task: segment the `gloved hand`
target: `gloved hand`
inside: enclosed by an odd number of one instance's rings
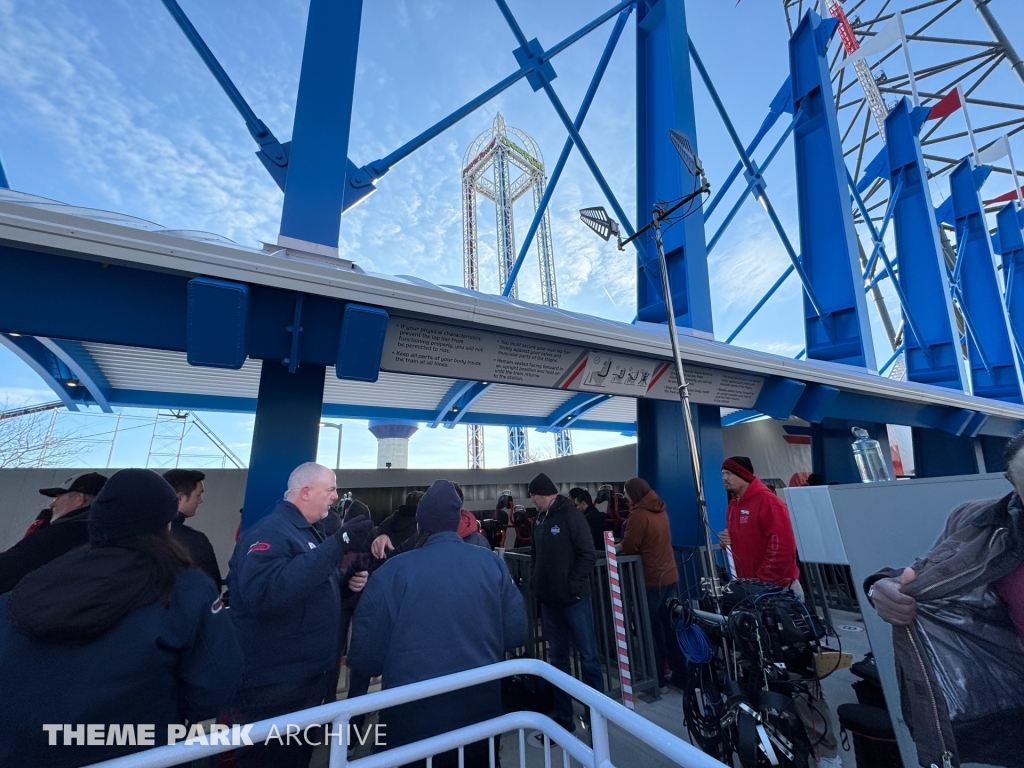
[[[903,593],[901,588],[914,580],[916,575],[913,569],[906,568],[900,578],[884,578],[874,583],[871,593],[871,600],[880,618],[894,626],[909,626],[913,621],[916,614],[916,602],[914,598]]]
[[[334,535],[342,540],[344,552],[365,552],[369,550],[369,546],[373,537],[374,527],[372,522],[364,514],[351,519],[336,531]]]

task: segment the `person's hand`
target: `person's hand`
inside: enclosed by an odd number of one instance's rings
[[[343,541],[346,551],[357,552],[364,552],[368,550],[374,529],[373,523],[364,515],[360,515],[345,523],[334,535]]]
[[[385,534],[381,534],[375,538],[371,545],[370,551],[374,558],[380,560],[385,559],[388,551],[393,551],[395,548],[389,536]]]
[[[368,571],[363,570],[356,573],[349,579],[348,584],[349,590],[354,593],[359,593],[364,589],[367,583],[369,575]]]
[[[730,535],[726,530],[717,534],[718,539],[720,543],[723,548],[731,548],[731,539]]]
[[[873,586],[871,594],[871,600],[880,618],[894,626],[909,626],[913,621],[916,614],[916,602],[913,597],[903,594],[902,587],[912,582],[916,577],[915,571],[910,568],[906,568],[900,578],[887,578],[877,581]]]

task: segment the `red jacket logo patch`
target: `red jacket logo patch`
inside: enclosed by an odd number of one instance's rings
[[[251,554],[255,552],[260,552],[269,551],[271,547],[270,543],[266,542],[259,542],[259,541],[252,544],[249,549],[247,554]]]

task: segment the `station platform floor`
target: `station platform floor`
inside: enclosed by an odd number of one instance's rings
[[[666,768],[666,759],[657,751],[611,724],[610,729],[612,763],[623,768]],[[682,713],[682,693],[671,687],[668,693],[653,702],[637,701],[635,712],[673,734],[688,741]],[[833,623],[842,641],[842,651],[852,653],[855,663],[871,650],[860,614],[832,610]],[[847,668],[834,673],[824,680],[822,685],[832,712],[831,732],[837,735],[838,742],[839,724],[835,712],[840,704],[857,702],[852,686],[857,679]],[[518,738],[515,734],[509,734],[502,740],[501,765],[512,767],[521,766]],[[529,768],[543,768],[545,764],[544,747],[532,744],[527,737],[525,766]],[[318,749],[311,763],[311,768],[328,768],[327,749]],[[852,748],[847,753],[840,745],[839,755],[845,768],[857,768]],[[556,747],[551,750],[551,765],[562,765],[562,751]],[[371,749],[367,747],[356,750],[351,759],[366,756]],[[589,734],[577,729],[576,735],[589,742]]]

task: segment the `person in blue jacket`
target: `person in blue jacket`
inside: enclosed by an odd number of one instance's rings
[[[523,600],[503,561],[484,547],[466,546],[458,534],[462,503],[451,482],[438,479],[421,499],[415,516],[421,536],[428,535],[419,548],[381,564],[369,580],[355,614],[348,658],[350,668],[371,676],[383,675],[382,687],[388,689],[504,661],[505,653],[518,647],[526,641],[527,619]],[[381,712],[379,721],[387,725],[381,738],[389,749],[501,715],[500,680],[490,683],[395,707]],[[489,765],[486,740],[467,747],[465,766]],[[434,757],[434,767],[458,764],[455,751]]]
[[[0,766],[61,768],[86,765],[167,743],[169,726],[192,724],[213,716],[231,696],[242,673],[243,660],[228,613],[209,577],[191,567],[187,552],[172,538],[169,527],[177,515],[178,499],[170,485],[151,469],[125,469],[114,474],[93,501],[88,518],[89,546],[67,553],[25,576],[11,592],[0,599]]]
[[[334,534],[324,537],[318,525],[338,498],[334,470],[309,461],[292,471],[284,499],[267,515],[242,534],[230,561],[228,579],[232,617],[245,658],[245,671],[239,689],[223,719],[233,723],[249,723],[317,706],[334,699],[340,655],[341,605],[338,574],[346,551],[368,551],[374,527],[366,517],[358,517],[342,525]],[[308,766],[313,747],[305,742],[288,744],[272,740],[239,753],[240,763],[267,766]]]

